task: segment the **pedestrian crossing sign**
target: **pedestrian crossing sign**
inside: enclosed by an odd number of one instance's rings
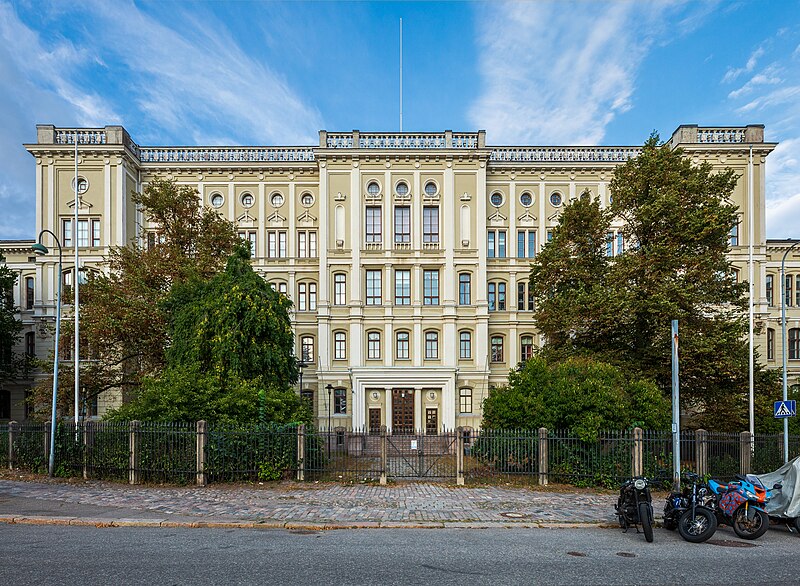
[[[785,418],[792,417],[796,415],[796,400],[788,400],[786,401],[778,401],[774,402],[774,418]]]

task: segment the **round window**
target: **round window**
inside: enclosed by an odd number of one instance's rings
[[[498,192],[493,192],[490,198],[490,200],[492,205],[496,207],[499,207],[503,202],[503,198],[502,194]]]
[[[552,205],[557,207],[561,205],[562,203],[562,198],[561,194],[557,192],[553,192],[550,197],[550,201]]]
[[[398,196],[404,197],[408,194],[409,190],[407,183],[400,181],[396,186],[395,190]]]
[[[308,192],[302,194],[301,199],[301,204],[306,207],[310,207],[314,202],[314,198],[312,194]]]
[[[378,183],[374,181],[373,181],[369,183],[367,187],[367,191],[370,196],[377,196],[380,192],[380,187]]]
[[[253,195],[250,193],[244,193],[241,197],[241,201],[243,206],[247,208],[249,208],[253,206],[254,200]]]
[[[219,193],[215,193],[211,195],[210,202],[213,207],[218,208],[222,206],[224,201],[224,197]]]
[[[426,195],[431,197],[436,195],[438,191],[438,188],[435,182],[431,181],[430,181],[426,183],[424,190]]]
[[[79,176],[77,180],[78,189],[77,187],[78,194],[83,194],[87,192],[89,185],[88,181],[85,177]],[[75,178],[73,178],[71,184],[73,192],[75,191]]]
[[[280,193],[274,193],[271,197],[271,203],[273,207],[278,207],[282,206],[284,202],[284,198],[282,194]]]
[[[528,207],[532,205],[533,199],[532,194],[529,192],[523,192],[520,196],[520,202],[523,206]]]

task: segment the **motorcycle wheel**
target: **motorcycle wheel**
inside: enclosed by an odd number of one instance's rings
[[[747,519],[747,514],[744,506],[738,508],[733,516],[733,528],[736,534],[741,538],[751,540],[759,538],[766,532],[769,527],[769,519],[767,513],[756,509],[756,514],[751,521]]]
[[[643,502],[639,504],[638,510],[640,522],[647,542],[653,542],[653,529],[651,519],[651,509],[648,503]]]
[[[678,530],[682,538],[693,543],[701,543],[707,540],[715,533],[717,526],[717,521],[715,516],[710,510],[703,508],[697,508],[693,517],[691,509],[684,512],[680,517],[678,521]]]

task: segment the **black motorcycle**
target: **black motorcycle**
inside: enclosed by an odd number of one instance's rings
[[[684,540],[694,543],[700,543],[709,539],[715,532],[717,528],[717,519],[712,508],[713,495],[697,474],[687,472],[682,477],[686,482],[680,492],[673,492],[667,497],[664,512],[664,528],[671,530],[677,529]]]
[[[650,491],[650,481],[645,477],[635,477],[625,481],[621,486],[619,498],[615,507],[620,525],[626,533],[630,526],[637,526],[641,526],[647,542],[653,542],[653,514],[652,499]]]

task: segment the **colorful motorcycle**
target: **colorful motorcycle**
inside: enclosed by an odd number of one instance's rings
[[[772,495],[755,475],[749,474],[745,476],[736,475],[736,480],[729,483],[721,483],[714,480],[709,480],[708,485],[714,496],[712,504],[718,523],[732,526],[736,534],[741,538],[751,540],[761,537],[769,527],[769,517],[764,507]]]

